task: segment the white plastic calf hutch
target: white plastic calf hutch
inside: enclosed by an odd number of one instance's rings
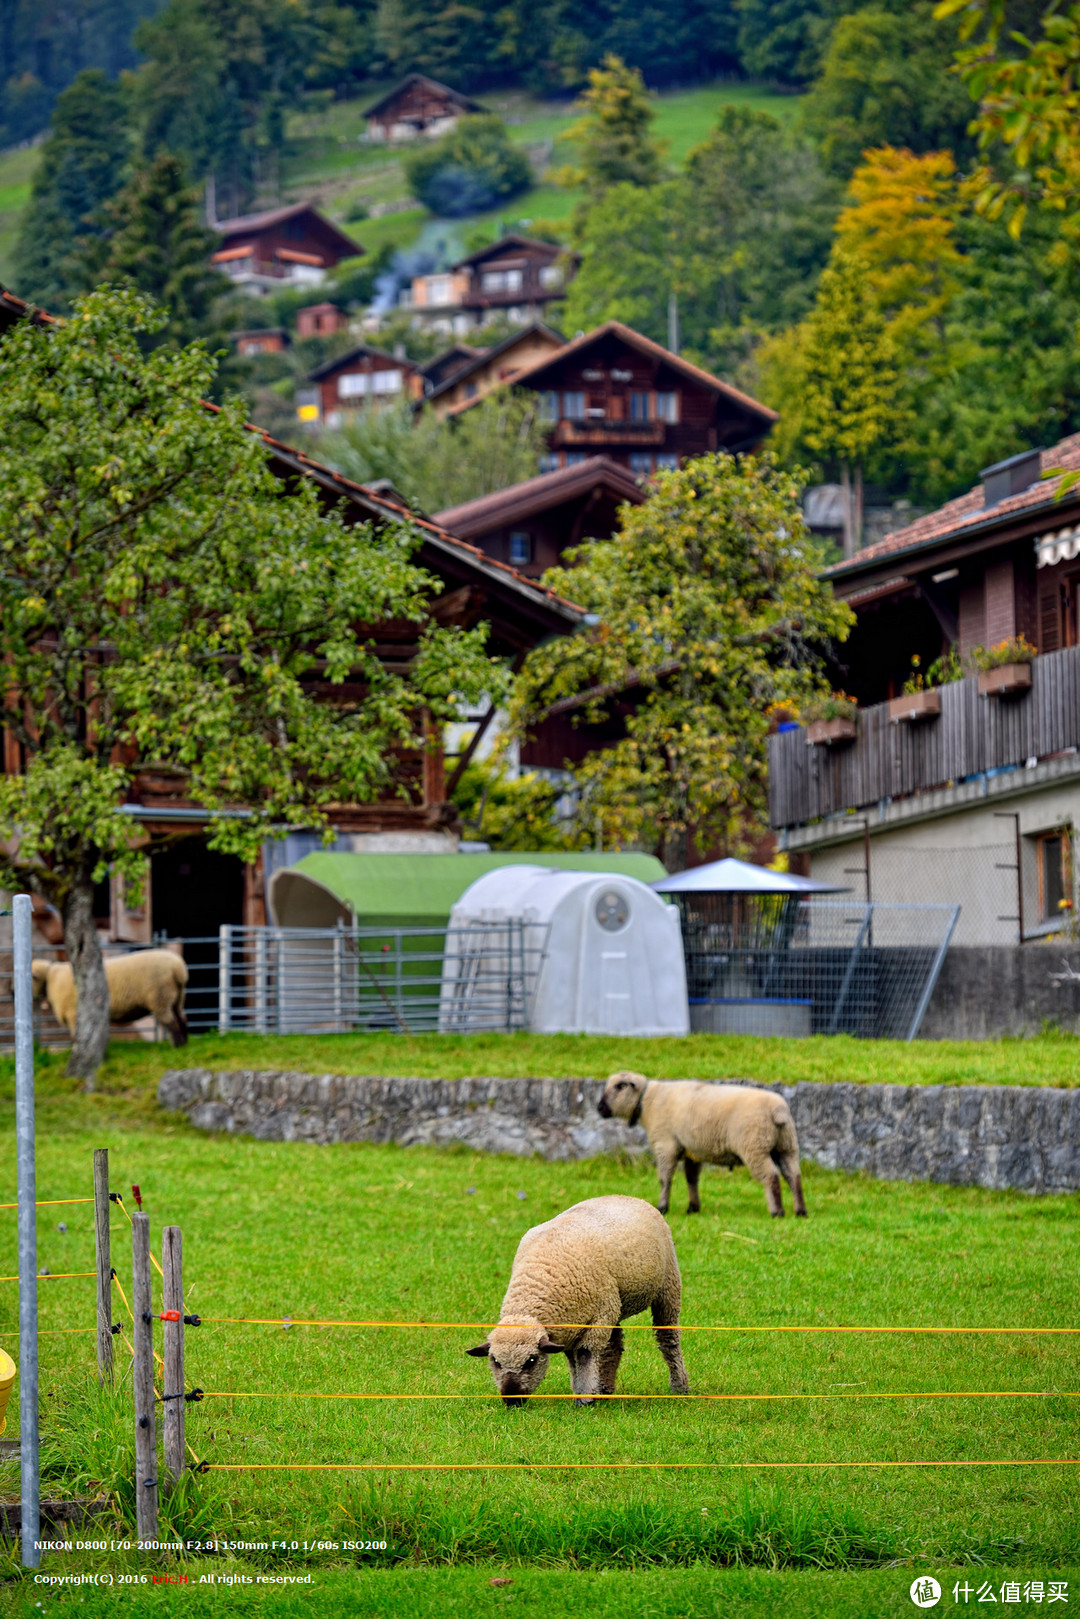
[[[689,1014],[679,913],[638,880],[621,875],[563,871],[522,864],[490,872],[472,884],[452,909],[443,970],[439,1028],[450,1033],[508,1027],[502,1001],[522,1005],[525,1025],[534,1031],[651,1036],[688,1034]]]

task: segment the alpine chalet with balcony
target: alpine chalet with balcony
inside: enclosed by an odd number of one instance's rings
[[[212,255],[212,263],[246,293],[262,296],[288,285],[317,287],[341,260],[362,255],[365,250],[308,203],[299,203],[254,214],[218,221],[213,228],[223,237],[221,248]]]

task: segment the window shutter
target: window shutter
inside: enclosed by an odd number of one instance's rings
[[[1061,602],[1061,591],[1059,582],[1055,577],[1040,581],[1039,596],[1039,649],[1043,654],[1060,650],[1063,644]]]

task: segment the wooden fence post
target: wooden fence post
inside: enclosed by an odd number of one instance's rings
[[[100,1384],[111,1384],[113,1380],[113,1336],[111,1330],[111,1255],[110,1240],[109,1157],[107,1149],[95,1149],[93,1158],[94,1176],[95,1232],[97,1283],[97,1355]]]
[[[139,1541],[155,1541],[158,1537],[158,1500],[151,1280],[150,1264],[149,1215],[138,1211],[132,1218],[133,1258],[133,1383],[135,1420],[137,1536]]]
[[[163,1421],[164,1457],[168,1488],[177,1483],[184,1469],[185,1434],[184,1367],[184,1309],[181,1229],[177,1226],[165,1226],[162,1237],[163,1312],[180,1311],[180,1320],[164,1322],[164,1347],[163,1394],[176,1397],[165,1399]]]

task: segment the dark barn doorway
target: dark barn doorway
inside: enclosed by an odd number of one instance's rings
[[[209,850],[202,836],[183,838],[171,846],[154,851],[151,856],[151,893],[153,934],[202,941],[184,946],[184,955],[189,967],[218,961],[218,931],[221,925],[243,923],[244,865],[238,857]]]

